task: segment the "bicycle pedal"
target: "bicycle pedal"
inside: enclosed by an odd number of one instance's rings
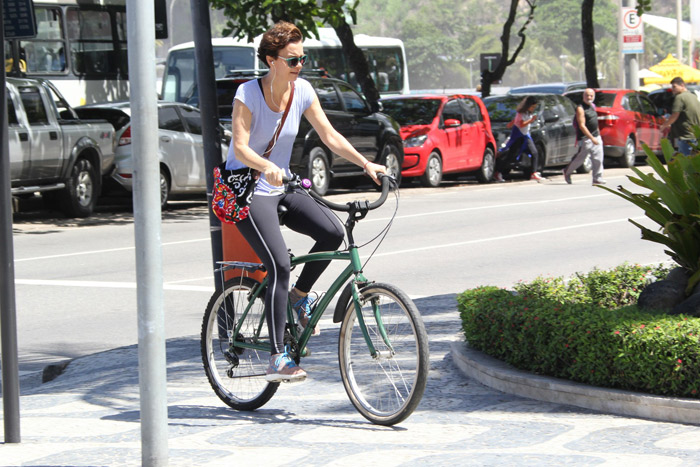
[[[303,377],[305,378],[290,380],[283,380],[279,382],[283,383],[300,383],[306,381],[306,377]]]

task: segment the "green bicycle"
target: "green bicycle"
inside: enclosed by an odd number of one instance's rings
[[[334,210],[349,213],[345,226],[348,242],[347,250],[313,253],[301,256],[291,256],[292,267],[313,261],[345,261],[349,263],[315,305],[309,324],[303,330],[297,326],[295,314],[288,303],[285,342],[291,357],[297,362],[307,354],[306,347],[313,329],[335,296],[340,292],[332,321],[341,323],[338,348],[341,379],[352,403],[365,418],[379,425],[393,425],[406,419],[418,405],[425,390],[429,366],[429,345],[424,323],[414,302],[402,291],[391,284],[372,282],[364,277],[358,249],[353,237],[353,230],[357,222],[386,201],[390,187],[396,188],[393,178],[386,176],[382,178],[382,194],[376,202],[356,201],[345,204],[333,203],[307,190],[310,196]],[[254,410],[264,405],[275,393],[280,383],[266,382],[265,375],[270,356],[270,342],[264,312],[264,301],[267,277],[260,282],[246,275],[251,272],[265,270],[262,264],[235,262],[222,262],[218,270],[223,280],[207,305],[202,326],[201,345],[204,368],[210,384],[219,398],[229,406],[238,410]],[[241,269],[240,276],[224,281],[224,270]]]

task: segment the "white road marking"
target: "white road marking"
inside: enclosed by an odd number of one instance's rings
[[[628,221],[628,217],[598,222],[558,227],[554,228],[488,238],[476,239],[460,242],[442,244],[375,254],[374,257],[378,257],[412,253],[443,248],[453,248],[459,246],[503,240],[575,229],[592,227]],[[16,279],[14,284],[23,285],[77,287],[112,288],[130,289],[136,289],[136,282],[91,281],[61,280]],[[213,293],[214,286],[183,285],[180,280],[170,283],[163,283],[163,289],[173,291],[189,291]],[[637,220],[645,219],[644,215],[632,219]]]
[[[372,256],[377,257],[411,253],[422,251],[433,250],[443,248],[450,248],[472,244],[503,240],[534,235],[537,235],[573,229],[586,228],[603,225],[627,221],[630,218],[623,218],[599,222],[573,225],[520,233],[480,239],[476,239],[460,242],[441,244],[383,253],[378,253]],[[647,218],[644,216],[633,218],[631,219],[640,220]]]
[[[551,199],[536,201],[517,203],[509,203],[497,205],[489,205],[463,208],[451,210],[437,211],[433,211],[424,213],[410,214],[396,216],[395,220],[407,218],[450,214],[451,213],[464,212],[488,209],[494,209],[514,207],[520,206],[546,204],[554,202],[568,202],[574,200],[578,200],[612,195],[605,193],[605,194]],[[95,254],[101,254],[124,251],[132,251],[136,248],[134,246],[127,247],[68,253],[18,259],[15,259],[15,263],[75,256]],[[172,242],[163,243],[162,247],[192,243],[210,241],[210,237]],[[375,218],[362,220],[363,224],[374,222],[385,222],[392,217],[386,217],[384,218]],[[290,229],[282,228],[283,232]],[[575,225],[570,228],[576,228]]]

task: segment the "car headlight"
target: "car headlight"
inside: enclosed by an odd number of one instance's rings
[[[404,141],[404,147],[417,147],[422,146],[425,142],[427,138],[427,135],[420,135],[422,136],[412,137],[405,140]]]

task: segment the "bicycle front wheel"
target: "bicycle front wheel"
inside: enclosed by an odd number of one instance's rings
[[[217,290],[210,300],[204,316],[201,335],[201,347],[203,363],[206,375],[217,396],[230,407],[239,410],[254,410],[265,404],[277,390],[279,383],[268,383],[265,379],[266,370],[269,364],[270,352],[268,344],[265,351],[237,346],[236,343],[255,344],[269,343],[267,323],[264,318],[264,291],[252,302],[247,314],[243,314],[251,299],[251,291],[260,283],[247,277],[240,277],[226,281],[223,290]],[[239,330],[234,337],[234,329]]]
[[[361,313],[370,338],[376,350],[376,356],[371,355],[356,314],[354,303],[351,299],[340,329],[339,354],[341,377],[349,398],[358,411],[371,422],[381,425],[393,425],[407,418],[419,404],[426,386],[429,364],[429,344],[423,321],[415,304],[404,292],[392,285],[373,283],[360,290]]]

